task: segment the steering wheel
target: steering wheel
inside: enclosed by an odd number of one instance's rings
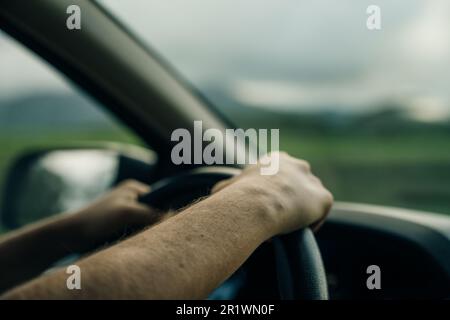
[[[282,235],[272,239],[271,244],[273,246],[280,299],[291,300],[295,299],[310,300],[328,300],[328,292],[325,272],[320,252],[314,236],[309,228],[305,228],[286,235]],[[201,197],[209,195],[211,188],[219,181],[230,178],[240,173],[241,170],[227,167],[204,167],[182,173],[178,175],[161,180],[152,185],[152,191],[138,199],[143,203],[162,210],[177,209],[182,207]]]

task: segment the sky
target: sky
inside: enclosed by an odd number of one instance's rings
[[[201,90],[206,91],[211,88],[219,88],[231,98],[245,105],[273,108],[299,108],[315,110],[332,107],[344,110],[363,110],[380,107],[386,102],[393,102],[410,109],[419,119],[432,121],[450,115],[450,0],[342,0],[338,3],[334,0],[149,0],[99,0],[103,4],[151,46],[160,53],[186,78]],[[36,87],[40,90],[69,90],[59,77],[50,72],[43,76],[43,67],[0,36],[0,94]],[[369,4],[377,4],[381,7],[382,30],[369,32],[366,27],[366,9]]]
[[[32,93],[53,91],[58,92],[69,92],[73,91],[67,82],[64,77],[60,76],[52,67],[38,57],[33,53],[0,30],[0,100],[4,100],[32,92]]]

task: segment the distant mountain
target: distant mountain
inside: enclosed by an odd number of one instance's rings
[[[8,100],[0,101],[0,128],[18,128],[22,129],[39,127],[50,128],[64,128],[69,129],[73,127],[108,127],[113,125],[111,117],[97,106],[84,97],[77,95],[54,93],[38,93]]]
[[[281,128],[298,132],[316,134],[388,134],[416,132],[428,132],[435,131],[450,134],[450,126],[448,121],[437,123],[429,123],[417,121],[410,118],[403,107],[396,105],[386,105],[365,113],[359,113],[332,111],[326,111],[334,108],[322,108],[317,112],[302,112],[303,108],[288,110],[275,107],[269,108],[260,108],[241,104],[217,88],[209,88],[205,93],[206,98],[214,102],[216,109],[230,119],[237,127],[246,128]],[[31,130],[36,128],[45,129],[84,129],[99,128],[104,129],[116,127],[114,120],[106,111],[83,96],[59,93],[38,93],[0,102],[0,129],[10,129]]]
[[[215,102],[216,108],[231,119],[237,126],[245,128],[281,128],[304,133],[319,134],[355,134],[382,135],[437,132],[436,133],[450,134],[450,121],[447,117],[435,122],[429,122],[419,121],[411,117],[410,110],[404,106],[397,103],[386,102],[371,109],[359,108],[367,112],[358,112],[347,110],[334,110],[333,106],[321,106],[315,113],[309,105],[291,109],[279,108],[275,105],[270,107],[261,108],[254,106],[244,105],[233,99],[230,95],[218,88],[210,87],[206,91],[205,98]]]

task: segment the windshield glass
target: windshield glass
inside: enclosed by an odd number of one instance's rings
[[[367,8],[373,1],[351,1],[247,0],[171,0],[101,0],[101,4],[105,6],[134,32],[168,60],[172,65],[222,112],[243,128],[280,128],[280,147],[294,155],[311,161],[316,172],[332,190],[338,200],[364,202],[450,213],[450,125],[450,2],[446,0],[391,0],[376,1],[381,11],[380,30],[369,30],[366,24],[368,17]]]

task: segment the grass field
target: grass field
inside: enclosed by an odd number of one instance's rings
[[[365,136],[351,135],[329,136],[306,136],[287,131],[280,131],[281,149],[287,150],[295,156],[306,159],[312,163],[314,171],[332,191],[337,200],[376,204],[401,207],[450,214],[450,149],[448,145],[450,137],[439,135],[405,135],[394,137]]]
[[[102,141],[108,141],[137,144],[141,143],[134,136],[123,130],[86,130],[82,132],[78,131],[58,131],[56,132],[48,131],[38,135],[26,131],[22,132],[8,132],[0,130],[0,209],[4,193],[4,182],[10,167],[17,157],[25,152],[35,149],[50,147],[57,147],[75,145],[91,142]],[[1,225],[0,230],[1,233]]]
[[[450,214],[450,149],[447,142],[450,137],[442,134],[418,135],[401,135],[385,137],[366,135],[332,135],[306,134],[291,127],[280,130],[280,148],[289,152],[294,156],[306,159],[312,163],[314,171],[333,192],[337,200],[359,202],[401,207]],[[63,146],[82,141],[110,141],[140,144],[132,135],[119,131],[89,131],[81,132],[49,132],[39,135],[31,135],[26,132],[10,134],[4,132],[0,137],[0,192],[8,169],[15,157],[29,149],[54,146]]]

